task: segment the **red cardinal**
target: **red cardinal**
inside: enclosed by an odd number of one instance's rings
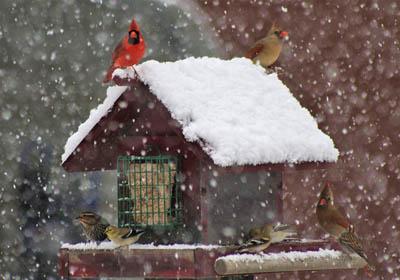
[[[146,48],[144,39],[135,20],[133,19],[130,25],[128,33],[117,46],[114,50],[112,54],[112,64],[109,68],[105,77],[102,83],[106,83],[112,80],[112,74],[115,69],[120,68],[125,68],[136,64],[140,61],[144,54]]]

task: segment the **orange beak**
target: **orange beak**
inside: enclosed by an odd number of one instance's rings
[[[281,31],[279,36],[282,38],[284,38],[288,37],[288,32],[286,31]]]
[[[322,198],[321,198],[319,202],[319,206],[320,205],[322,206],[327,205],[327,203],[326,199]]]

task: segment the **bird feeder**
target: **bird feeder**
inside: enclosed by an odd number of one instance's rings
[[[320,131],[310,113],[304,109],[274,73],[268,74],[260,67],[243,58],[224,60],[213,58],[189,58],[181,61],[162,63],[152,60],[125,70],[119,69],[114,72],[114,81],[117,85],[109,87],[104,102],[91,112],[90,116],[68,140],[62,158],[62,165],[68,172],[85,172],[99,170],[116,170],[116,178],[119,226],[135,226],[145,228],[149,233],[143,236],[141,243],[157,242],[159,246],[132,247],[128,250],[98,247],[63,247],[60,252],[60,274],[65,277],[95,277],[99,276],[169,278],[217,277],[214,265],[217,258],[232,253],[231,246],[237,243],[251,227],[269,222],[283,221],[282,187],[285,183],[285,172],[305,168],[322,168],[337,161],[338,152],[329,136]],[[286,251],[310,249],[316,251],[327,243],[303,242],[270,247]],[[329,265],[322,265],[320,269],[329,269]],[[309,266],[314,271],[319,266]],[[210,249],[202,246],[217,246]],[[263,273],[267,270],[253,272]]]

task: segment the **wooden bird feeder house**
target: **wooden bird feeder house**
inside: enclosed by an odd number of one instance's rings
[[[253,226],[282,220],[282,189],[286,171],[298,168],[316,168],[336,161],[338,154],[331,139],[321,131],[308,111],[301,106],[275,74],[266,74],[262,68],[245,59],[222,60],[215,58],[190,58],[181,61],[165,63],[149,61],[130,69],[114,71],[114,81],[119,85],[109,87],[105,100],[67,141],[62,165],[68,172],[84,172],[98,170],[116,170],[118,213],[118,226],[132,226],[145,228],[150,232],[142,237],[140,243],[181,244],[188,245],[134,245],[128,250],[91,246],[64,246],[60,252],[60,275],[64,277],[99,277],[198,278],[214,278],[221,275],[275,272],[266,265],[253,271],[251,265],[245,270],[232,270],[232,260],[216,259],[232,252],[231,247]],[[316,250],[327,247],[326,241],[281,243],[271,247],[271,251]],[[337,269],[345,266],[328,265],[331,260],[324,258],[320,269]],[[279,270],[288,271],[299,270],[298,265],[291,268],[287,261]],[[314,261],[309,269],[318,270],[318,262]],[[360,263],[352,263],[349,267],[358,267]]]

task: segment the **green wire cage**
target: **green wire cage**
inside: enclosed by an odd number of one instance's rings
[[[182,202],[178,179],[179,163],[177,157],[164,155],[157,156],[146,156],[142,157],[132,156],[119,156],[117,164],[118,188],[118,223],[119,227],[124,227],[128,226],[139,227],[175,226],[181,223],[182,207]]]

